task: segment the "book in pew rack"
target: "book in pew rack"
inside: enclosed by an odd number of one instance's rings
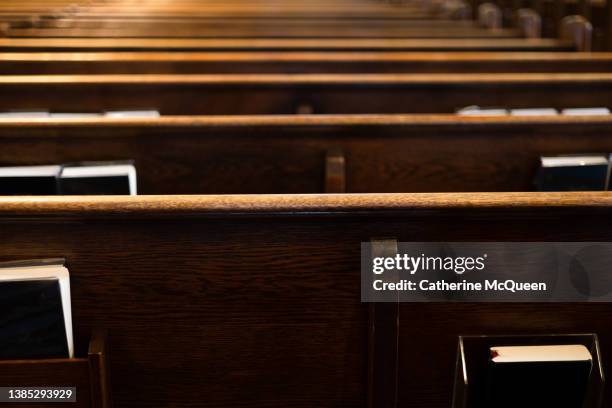
[[[136,171],[132,162],[104,162],[100,163],[94,162],[83,162],[85,163],[69,164],[63,166],[59,178],[58,187],[59,185],[58,194],[63,195],[137,195],[137,190]]]
[[[59,358],[74,357],[69,273],[62,259],[43,260],[0,263],[0,360],[13,360],[47,358]]]
[[[517,346],[491,347],[488,373],[487,378],[488,384],[486,402],[485,406],[499,408],[540,408],[544,407],[567,408],[582,408],[585,401],[589,379],[593,366],[592,357],[588,349],[582,344],[568,345]]]
[[[0,167],[0,195],[137,195],[137,179],[136,170],[133,162],[127,161],[119,162],[85,162],[70,164],[43,166]]]
[[[606,155],[594,154],[596,155],[577,155],[541,157],[541,164],[536,177],[535,183],[538,191],[601,191],[607,189],[609,177],[609,161]]]
[[[58,183],[61,170],[61,165],[51,165],[47,166],[29,166],[7,167],[0,167],[0,195],[56,195],[59,188]]]

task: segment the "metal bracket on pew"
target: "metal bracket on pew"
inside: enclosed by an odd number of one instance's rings
[[[478,23],[482,26],[491,29],[498,29],[502,28],[502,13],[500,8],[496,5],[492,3],[488,2],[481,4],[478,8]]]
[[[399,307],[399,301],[391,303],[371,303],[369,312],[368,355],[368,408],[397,408],[398,385]],[[371,239],[371,257],[391,257],[396,255],[398,251],[397,239]]]
[[[561,39],[563,40],[572,42],[578,51],[587,52],[592,51],[592,44],[593,26],[588,20],[581,16],[577,15],[571,15],[563,18],[561,22],[560,33]]]
[[[325,193],[345,193],[346,189],[346,181],[345,160],[344,153],[339,149],[330,149],[327,153],[325,167]]]
[[[517,11],[517,15],[518,25],[522,35],[526,38],[540,38],[542,31],[542,23],[540,15],[536,11],[532,9],[526,8],[522,8]]]

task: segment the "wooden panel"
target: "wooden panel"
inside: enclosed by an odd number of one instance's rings
[[[326,154],[331,150],[341,150],[344,157],[346,192],[520,191],[533,190],[532,181],[542,155],[612,152],[612,121],[609,117],[505,118],[477,118],[437,115],[431,116],[361,116],[211,117],[164,118],[152,120],[66,120],[34,121],[0,120],[0,166],[46,164],[90,160],[134,159],[138,170],[139,194],[320,193],[324,191]]]
[[[346,52],[227,52],[205,53],[99,52],[91,53],[0,53],[0,75],[60,74],[131,74],[135,73],[158,74],[233,73],[449,73],[504,72],[608,72],[612,70],[612,53],[507,53],[456,53]]]
[[[468,105],[522,107],[582,107],[607,106],[612,96],[612,74],[578,74],[409,74],[312,75],[171,75],[131,76],[127,75],[71,76],[0,76],[0,110],[47,108],[59,112],[98,112],[108,110],[131,110],[141,108],[157,108],[162,114],[173,115],[206,114],[212,115],[263,114],[294,114],[300,105],[310,105],[315,113],[447,113]]]

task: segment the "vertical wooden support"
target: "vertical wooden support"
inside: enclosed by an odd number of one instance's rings
[[[592,40],[593,28],[590,22],[583,17],[578,15],[571,15],[563,18],[561,24],[561,39],[572,43],[578,51],[587,52],[591,51],[592,47]]]
[[[585,19],[590,21],[591,19],[591,7],[590,0],[579,0],[578,7],[578,14],[585,18]]]
[[[91,408],[112,408],[110,377],[107,344],[107,336],[106,331],[100,330],[93,330],[88,351],[88,363],[90,376],[91,390]]]
[[[346,179],[345,160],[344,153],[339,149],[330,149],[327,153],[325,167],[325,193],[346,193]]]
[[[605,46],[608,51],[612,51],[612,0],[607,0],[605,3]]]
[[[389,303],[371,303],[369,314],[369,329],[368,384],[368,408],[397,408],[398,396],[398,390],[399,318],[399,302]],[[371,240],[371,257],[387,257],[396,255],[398,250],[397,241],[393,239],[386,239],[382,240]]]
[[[545,10],[545,6],[544,5],[545,1],[543,0],[533,0],[532,4],[530,8],[531,8],[537,13],[541,16],[544,15]]]
[[[555,30],[557,37],[561,37],[561,26],[563,18],[566,16],[566,5],[565,0],[555,0],[554,3],[555,14],[554,18]]]

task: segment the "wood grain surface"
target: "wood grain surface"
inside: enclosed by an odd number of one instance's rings
[[[379,236],[394,237],[401,241],[582,241],[606,241],[612,239],[612,197],[607,193],[531,194],[368,195],[57,198],[0,198],[0,256],[2,260],[65,256],[71,276],[74,325],[77,335],[98,326],[109,330],[113,393],[115,406],[146,407],[190,407],[205,406],[285,407],[363,407],[367,400],[367,307],[359,300],[359,244]],[[447,405],[456,335],[468,333],[512,332],[578,329],[600,333],[603,356],[608,356],[612,342],[606,322],[611,317],[608,305],[504,305],[494,306],[429,304],[411,308],[410,354],[399,354],[407,383],[399,388],[404,407],[440,408]],[[406,357],[418,355],[406,365]]]
[[[156,119],[74,119],[30,120],[0,119],[0,166],[39,165],[80,161],[134,159],[138,174],[138,190],[141,194],[305,193],[321,193],[325,191],[325,160],[329,151],[340,150],[344,155],[345,191],[354,193],[401,192],[529,191],[534,189],[533,181],[542,155],[612,152],[612,120],[610,116],[590,117],[463,117],[452,115],[347,115],[300,115],[296,116],[164,117]]]
[[[301,106],[308,106],[310,111],[321,114],[344,113],[449,113],[467,105],[500,106],[515,108],[540,107],[581,107],[608,106],[612,90],[612,73],[568,73],[540,74],[283,74],[185,75],[61,75],[39,76],[0,76],[0,111],[48,109],[57,112],[99,112],[110,110],[156,109],[167,115],[291,114],[297,112]]]
[[[55,39],[33,38],[0,38],[0,50],[5,51],[117,51],[121,50],[210,51],[214,50],[235,51],[307,50],[318,51],[362,50],[429,51],[570,51],[575,48],[569,43],[554,39],[412,39],[174,39],[170,38],[152,39],[79,39],[71,38]]]
[[[0,53],[0,75],[99,74],[195,74],[218,73],[446,73],[505,72],[609,72],[612,68],[612,54],[607,53],[485,52],[345,52],[185,52],[181,53],[165,52],[93,52],[79,53],[45,52]]]

